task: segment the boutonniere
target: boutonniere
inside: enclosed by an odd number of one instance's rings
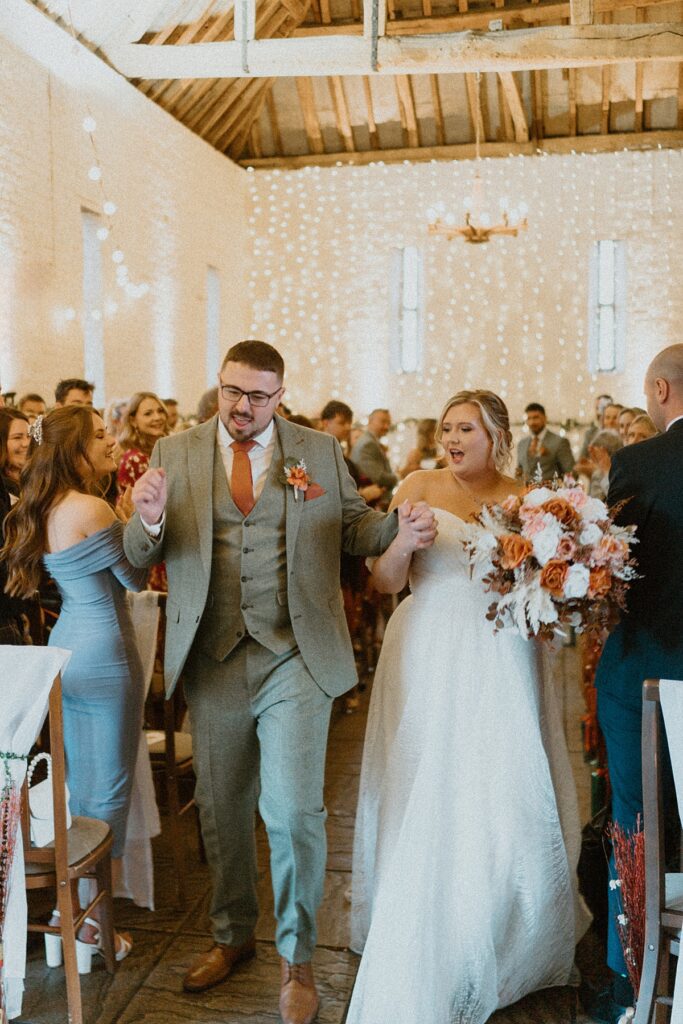
[[[313,482],[308,474],[304,459],[298,460],[291,457],[285,460],[282,481],[285,485],[291,486],[294,491],[294,498],[298,501],[300,492],[303,496],[304,501],[315,499],[320,497],[326,493],[325,489],[320,485]]]
[[[307,472],[306,465],[302,458],[300,461],[290,457],[285,460],[283,482],[294,489],[294,499],[298,500],[300,491],[304,495],[312,481]]]

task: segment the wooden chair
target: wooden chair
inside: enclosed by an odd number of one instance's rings
[[[112,906],[111,853],[113,838],[109,825],[99,820],[74,816],[70,830],[66,828],[65,771],[61,676],[57,675],[51,691],[49,703],[49,731],[52,765],[52,788],[55,829],[55,839],[48,847],[31,846],[28,800],[28,785],[24,783],[22,802],[22,834],[24,846],[26,889],[52,888],[56,890],[56,907],[59,912],[58,925],[29,922],[27,931],[59,936],[62,941],[70,1024],[83,1024],[80,982],[77,966],[76,939],[78,931],[85,918],[98,906],[100,910],[99,927],[106,968],[112,974],[116,968]],[[97,883],[97,894],[84,910],[74,904],[71,883],[81,878],[94,878]]]
[[[194,797],[183,801],[180,794],[180,779],[192,777],[193,773],[192,739],[189,733],[180,732],[177,728],[184,709],[182,687],[179,683],[171,697],[163,701],[163,730],[150,730],[146,732],[153,773],[163,781],[168,824],[174,868],[174,877],[178,904],[183,905],[185,901],[185,880],[187,868],[186,849],[181,830],[181,818],[195,807]],[[160,612],[159,632],[162,639],[162,649],[166,625],[166,593],[158,593]],[[204,859],[201,835],[198,829],[200,856]]]
[[[662,717],[660,680],[648,679],[643,684],[642,768],[644,811],[645,878],[645,937],[642,970],[634,1024],[648,1024],[654,1019],[656,1004],[672,1006],[672,997],[657,995],[659,983],[667,973],[668,959],[671,954],[678,955],[683,918],[683,873],[666,873],[664,855],[664,820],[662,774],[662,724],[670,738],[673,730],[683,732],[683,714],[675,722]],[[677,794],[683,784],[683,777],[679,777],[672,750],[672,758]],[[683,696],[683,681],[666,680],[661,685],[680,687]],[[679,1021],[683,1012],[682,1005],[678,1010]]]

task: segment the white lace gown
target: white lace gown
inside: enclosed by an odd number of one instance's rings
[[[373,687],[364,751],[353,857],[352,947],[363,954],[346,1024],[482,1024],[497,1008],[513,1003],[532,990],[569,982],[576,942],[589,923],[575,887],[580,835],[575,789],[559,712],[540,646],[508,631],[495,635],[485,615],[492,598],[479,581],[471,579],[462,541],[468,526],[451,513],[436,509],[440,532],[433,547],[413,557],[410,597],[401,603],[389,622]]]

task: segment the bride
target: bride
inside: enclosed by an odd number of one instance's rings
[[[522,489],[502,472],[511,452],[508,412],[501,399],[490,391],[461,391],[446,402],[436,434],[446,454],[447,468],[414,472],[403,482],[392,503],[425,501],[436,510],[440,530],[433,547],[413,552],[402,534],[371,567],[376,588],[396,594],[410,581],[412,595],[401,603],[389,622],[373,688],[364,752],[353,857],[352,947],[363,954],[346,1024],[482,1024],[496,1010],[539,988],[568,984],[576,942],[589,923],[575,888],[580,835],[575,791],[560,717],[541,646],[509,631],[495,634],[485,615],[492,598],[479,579],[472,579],[463,545],[473,513]]]

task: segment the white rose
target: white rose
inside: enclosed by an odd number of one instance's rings
[[[602,537],[602,531],[595,522],[589,522],[582,530],[579,536],[579,540],[582,545],[588,545],[593,546],[599,542]]]
[[[542,504],[554,496],[554,492],[548,488],[542,487],[532,489],[524,498],[522,506],[529,508],[536,507]]]
[[[536,534],[532,538],[534,556],[542,566],[555,556],[558,542],[562,534],[562,530],[560,525],[556,519],[550,513],[546,513],[543,517],[544,527]]]
[[[595,498],[588,498],[585,504],[581,510],[581,515],[583,520],[589,523],[593,523],[599,520],[603,520],[608,518],[608,513],[607,508],[603,502]]]
[[[569,567],[563,590],[564,596],[568,599],[579,599],[585,597],[588,591],[589,583],[589,569],[585,566],[581,564],[574,564]]]

